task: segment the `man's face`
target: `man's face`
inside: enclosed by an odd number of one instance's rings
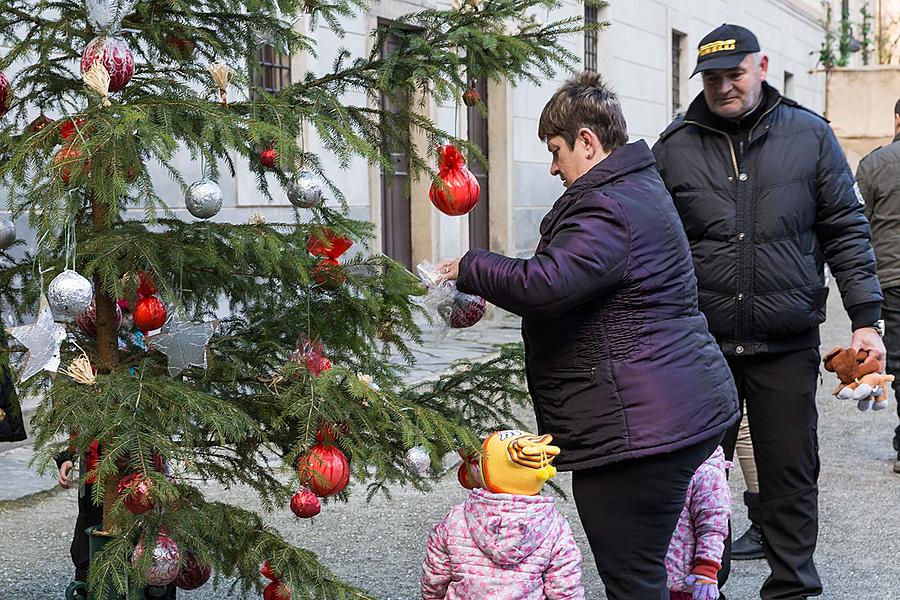
[[[742,116],[754,108],[758,102],[762,93],[762,82],[766,79],[768,63],[768,57],[764,55],[760,57],[749,53],[737,67],[727,70],[708,70],[702,72],[704,95],[707,105],[712,112],[720,117],[734,119]]]
[[[575,148],[570,148],[565,139],[560,134],[547,139],[547,149],[552,155],[552,161],[550,169],[550,175],[559,176],[566,188],[572,185],[587,169],[583,168],[581,157],[581,153],[577,152],[580,141],[577,137],[575,143]]]

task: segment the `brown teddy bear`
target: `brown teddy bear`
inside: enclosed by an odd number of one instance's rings
[[[859,410],[864,411],[871,409],[880,410],[887,407],[887,383],[894,380],[894,376],[880,373],[877,359],[864,350],[857,351],[852,348],[835,347],[823,357],[824,368],[829,371],[836,373],[840,381],[832,393],[839,399],[856,400]]]

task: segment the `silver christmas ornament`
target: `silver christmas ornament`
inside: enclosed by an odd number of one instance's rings
[[[216,182],[206,179],[191,184],[187,191],[185,198],[185,203],[188,210],[193,216],[202,219],[207,219],[217,214],[220,210],[222,206],[224,195],[221,189]]]
[[[190,366],[207,367],[206,347],[218,324],[217,321],[194,323],[182,320],[173,314],[174,310],[159,333],[148,338],[151,348],[158,350],[168,356],[168,369],[170,376],[174,377]]]
[[[54,278],[48,286],[47,295],[50,307],[54,315],[62,319],[76,317],[90,307],[93,297],[93,288],[91,282],[74,270],[66,269]]]
[[[115,32],[119,30],[122,21],[126,16],[132,12],[138,0],[85,0],[85,7],[88,24],[97,32],[106,31]]]
[[[32,324],[9,328],[9,333],[27,348],[24,367],[20,374],[20,381],[25,381],[42,370],[56,373],[60,363],[60,346],[66,337],[66,331],[64,326],[55,322],[46,297],[42,295],[40,301],[37,320]]]
[[[426,450],[421,446],[416,446],[409,449],[406,456],[408,464],[414,472],[423,477],[428,475],[430,471],[431,465],[430,457]]]
[[[15,226],[12,220],[2,217],[0,220],[0,250],[9,248],[16,240],[16,235]]]
[[[292,179],[287,188],[287,196],[292,205],[299,208],[313,208],[321,205],[323,198],[323,191],[319,181],[310,171],[302,170],[296,177]]]

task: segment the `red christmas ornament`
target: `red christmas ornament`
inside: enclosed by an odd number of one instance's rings
[[[94,299],[86,310],[76,317],[76,323],[83,332],[92,337],[95,337],[97,332],[96,323],[96,305]],[[117,328],[121,325],[122,319],[122,311],[117,302],[116,309],[116,322]]]
[[[149,479],[138,473],[133,473],[124,477],[119,481],[118,488],[118,494],[124,497],[123,502],[125,506],[132,514],[137,515],[141,514],[153,508],[154,503],[151,497],[152,485],[152,480]]]
[[[191,40],[184,38],[183,28],[179,28],[179,31],[168,36],[164,40],[168,51],[171,56],[177,60],[184,61],[190,58],[195,48],[195,43]]]
[[[326,227],[319,233],[310,234],[307,244],[307,249],[309,253],[315,256],[336,259],[346,252],[354,243],[351,239],[338,235],[332,230]]]
[[[469,327],[480,321],[484,314],[486,309],[486,302],[483,297],[467,294],[458,293],[451,304],[449,314],[447,321],[451,328],[464,328]]]
[[[457,477],[461,486],[469,490],[483,487],[478,466],[464,461],[458,468]]]
[[[277,581],[281,579],[281,573],[276,572],[266,559],[260,568],[260,574],[268,579],[272,581]]]
[[[13,93],[12,88],[4,73],[0,72],[0,118],[10,110],[13,99]]]
[[[100,61],[110,74],[109,93],[115,92],[123,88],[132,77],[134,70],[134,60],[131,52],[124,40],[114,37],[97,37],[90,42],[85,49],[82,56],[81,67],[82,74],[88,71],[96,61]]]
[[[276,164],[278,157],[277,153],[273,146],[264,150],[260,154],[260,163],[264,166],[268,168],[274,168]]]
[[[68,185],[73,174],[72,168],[76,163],[81,162],[81,151],[71,144],[61,148],[55,155],[53,159],[53,164],[58,170],[59,176],[66,185]],[[85,175],[89,172],[91,163],[89,158],[83,161],[83,171]]]
[[[316,377],[332,367],[332,363],[324,354],[324,348],[320,341],[313,342],[307,339],[301,339],[298,344],[298,348],[292,354],[289,359],[296,363],[305,365]]]
[[[453,144],[447,144],[438,148],[439,156],[439,176],[444,185],[432,183],[429,193],[430,200],[437,209],[450,216],[457,216],[465,214],[472,210],[480,198],[480,186],[476,178],[466,166],[465,158]]]
[[[312,491],[305,489],[299,489],[293,496],[290,503],[290,508],[295,515],[300,518],[310,518],[316,516],[321,511],[321,505],[318,497]]]
[[[189,590],[197,589],[206,583],[210,578],[212,570],[210,565],[205,564],[200,561],[194,552],[187,551],[185,560],[180,569],[178,574],[173,583],[180,589]]]
[[[80,119],[69,119],[64,122],[59,131],[61,138],[66,141],[71,139],[79,132],[83,135],[85,134],[84,127],[86,120],[78,118]]]
[[[463,101],[466,106],[471,107],[475,106],[480,102],[481,98],[480,94],[476,88],[477,81],[473,80],[467,90],[463,95]]]
[[[145,297],[154,295],[158,291],[155,279],[153,275],[142,270],[139,274],[139,285],[137,289],[137,293]]]
[[[305,454],[300,459],[298,465],[298,474],[301,484],[306,486],[319,497],[328,497],[339,493],[349,484],[349,462],[345,454],[338,447],[330,445],[316,444]]]
[[[315,438],[318,443],[323,444],[327,444],[335,442],[339,437],[346,436],[349,432],[349,425],[345,422],[330,424],[320,422],[317,428]]]
[[[32,121],[26,128],[26,132],[31,133],[36,133],[40,131],[48,125],[53,123],[54,121],[46,116],[41,114]]]
[[[263,591],[263,600],[290,600],[290,592],[288,587],[281,581],[273,581],[266,585]]]
[[[313,277],[317,284],[330,289],[335,289],[341,286],[344,282],[346,278],[337,259],[326,257],[316,264],[312,270]]]
[[[142,298],[138,301],[133,314],[134,325],[146,335],[149,332],[161,328],[165,322],[167,314],[166,308],[162,301],[155,296],[150,296]]]

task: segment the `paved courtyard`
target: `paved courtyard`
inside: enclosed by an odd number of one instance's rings
[[[817,563],[825,585],[824,598],[879,600],[896,598],[900,584],[900,478],[892,472],[891,434],[897,420],[894,399],[888,411],[860,414],[853,404],[839,402],[827,394],[834,384],[833,374],[825,373],[818,398],[820,416],[821,478],[821,522]],[[296,520],[287,509],[268,516],[290,541],[315,551],[322,561],[341,576],[381,599],[418,599],[419,568],[429,530],[453,504],[462,501],[466,494],[452,473],[436,482],[432,491],[423,494],[411,489],[393,489],[391,499],[377,497],[367,504],[362,489],[355,489],[348,504],[329,503],[317,518],[307,521]],[[76,492],[55,490],[19,497],[51,486],[37,483],[27,472],[28,446],[0,446],[0,497],[15,498],[0,501],[0,600],[59,600],[72,572],[68,550],[76,509]],[[492,343],[518,339],[517,323],[505,318],[441,340],[430,340],[419,354],[421,361],[414,378],[444,367],[451,359],[484,354]],[[768,571],[764,561],[735,562],[726,591],[729,600],[758,598],[758,590]],[[558,505],[569,518],[586,559],[584,580],[589,598],[605,598],[572,502],[560,499]],[[830,320],[823,329],[823,348],[849,342],[849,326],[834,289],[829,308]],[[248,506],[259,506],[252,494],[243,489],[222,490],[211,488],[206,491],[210,497]],[[180,593],[179,598],[213,600],[233,597],[209,584],[197,591]],[[734,530],[740,533],[746,526],[745,510],[736,506]],[[744,490],[739,468],[731,479],[735,498]],[[563,473],[557,480],[565,491],[570,489],[570,478]]]

